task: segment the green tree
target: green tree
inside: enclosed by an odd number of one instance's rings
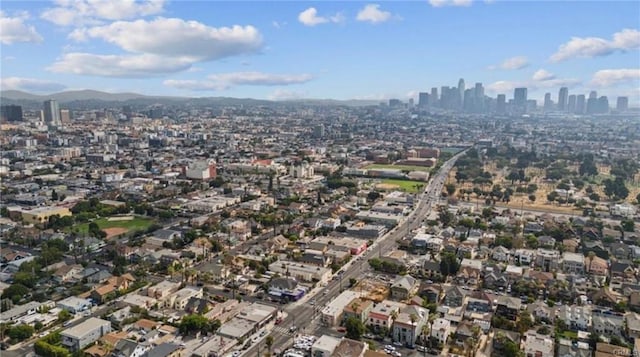
[[[14,304],[18,302],[25,296],[29,293],[30,289],[23,285],[18,283],[14,283],[2,292],[2,298],[10,299]]]
[[[18,341],[22,341],[27,339],[31,337],[35,331],[35,330],[32,326],[24,324],[13,326],[8,330],[8,336],[13,340]]]
[[[449,196],[453,195],[455,193],[456,189],[456,185],[452,183],[449,183],[445,185],[445,188]]]
[[[440,271],[443,276],[452,276],[458,273],[459,267],[459,263],[457,258],[454,253],[450,252],[446,252],[442,254],[440,264]]]
[[[345,322],[346,333],[346,337],[352,339],[356,340],[360,340],[362,336],[366,331],[366,327],[361,320],[351,315]]]
[[[631,219],[626,219],[621,221],[621,227],[624,232],[634,232],[635,228],[635,224],[633,220]]]
[[[207,318],[201,315],[195,314],[190,314],[192,315],[187,315],[183,317],[179,325],[179,329],[182,334],[185,335],[199,331],[204,332],[208,332],[210,327],[209,322]]]
[[[72,315],[69,311],[65,310],[61,310],[58,314],[58,316],[57,317],[59,322],[65,322],[69,320],[73,317]]]
[[[274,343],[274,339],[272,335],[268,335],[265,340],[266,346],[267,344],[268,352],[270,355],[271,353],[271,349]]]

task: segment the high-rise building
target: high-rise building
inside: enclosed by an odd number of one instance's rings
[[[566,111],[567,109],[568,89],[567,87],[561,87],[559,91],[558,98],[558,110],[561,111]]]
[[[316,138],[323,138],[325,135],[325,127],[322,123],[315,126],[313,132],[313,137]]]
[[[60,112],[60,119],[62,124],[66,124],[70,123],[71,119],[71,113],[69,109],[61,109]]]
[[[441,108],[448,109],[450,108],[450,92],[449,94],[450,88],[447,86],[442,86],[440,89],[440,98],[439,105]]]
[[[545,113],[553,110],[553,103],[551,99],[551,93],[545,93],[544,100],[543,109]]]
[[[616,110],[619,112],[626,112],[628,109],[628,97],[624,96],[619,96],[618,98],[617,96]]]
[[[598,113],[598,103],[597,92],[595,91],[591,91],[587,100],[586,111],[587,114],[593,114]]]
[[[568,100],[567,108],[567,112],[572,113],[574,113],[576,110],[576,95],[569,95]]]
[[[458,84],[458,91],[456,99],[457,103],[457,109],[460,109],[464,107],[464,98],[465,86],[465,82],[463,78],[460,78]]]
[[[425,92],[420,92],[418,98],[418,106],[421,107],[425,107],[429,106],[429,93]]]
[[[515,88],[514,91],[514,111],[517,113],[524,113],[526,112],[527,100],[527,88],[522,87],[520,88]]]
[[[43,106],[44,122],[49,125],[54,126],[58,126],[61,124],[60,111],[57,100],[46,100]]]
[[[585,113],[586,105],[585,107],[586,98],[584,94],[577,95],[575,112],[577,114],[583,114]]]
[[[466,89],[463,96],[463,109],[468,112],[472,112],[474,109],[474,90],[472,89]]]
[[[480,113],[484,112],[485,102],[485,97],[483,84],[479,82],[475,83],[474,91],[475,103],[475,110],[476,112]]]
[[[431,90],[430,101],[430,105],[433,106],[439,106],[439,100],[438,91],[437,87],[433,87]]]
[[[506,95],[503,94],[499,94],[497,97],[496,112],[499,114],[505,114],[506,112]]]
[[[400,107],[402,104],[402,102],[398,99],[389,99],[388,103],[389,107]]]
[[[602,96],[598,98],[597,107],[597,113],[605,114],[608,113],[610,108],[609,107],[608,97],[606,96]]]
[[[2,105],[0,108],[0,119],[3,121],[8,121],[12,122],[17,121],[22,121],[23,115],[22,107],[18,105]]]

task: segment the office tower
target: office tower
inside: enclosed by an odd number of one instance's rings
[[[520,87],[522,88],[515,88],[514,91],[514,111],[521,114],[526,112],[527,98],[527,88]]]
[[[497,97],[496,111],[498,114],[502,114],[506,113],[506,95],[502,94],[499,94]]]
[[[389,99],[388,103],[389,107],[400,107],[402,103],[399,99]]]
[[[132,115],[132,110],[131,106],[127,105],[126,105],[122,107],[122,111],[123,115],[125,115],[127,119],[130,119]]]
[[[449,87],[447,86],[442,86],[440,89],[440,97],[439,106],[444,109],[449,109],[450,99]]]
[[[574,113],[576,110],[576,95],[569,95],[568,99],[567,112],[572,113]]]
[[[616,110],[619,112],[626,112],[628,109],[628,97],[624,96],[619,96],[618,98],[617,96]]]
[[[54,126],[59,126],[61,123],[60,115],[60,111],[57,100],[46,100],[43,106],[44,122],[49,125]]]
[[[16,121],[22,121],[23,117],[22,107],[18,105],[2,105],[0,108],[0,119],[3,121],[9,121],[11,122]]]
[[[463,96],[463,109],[468,112],[472,112],[474,109],[474,91],[471,89],[466,89]]]
[[[414,98],[410,98],[408,101],[409,107],[413,107],[414,105]]]
[[[62,124],[66,124],[70,123],[71,119],[71,113],[69,109],[61,109],[60,112],[60,119]]]
[[[427,107],[429,104],[429,93],[425,92],[421,92],[419,93],[418,102],[418,106],[421,107]]]
[[[480,113],[485,111],[484,110],[484,104],[485,99],[484,90],[482,83],[478,82],[475,84],[474,93],[474,99],[476,112]]]
[[[581,94],[577,96],[576,102],[576,106],[575,113],[578,114],[584,114],[586,108],[585,107],[585,103],[586,99],[584,94]]]
[[[598,98],[597,107],[597,112],[603,114],[605,114],[609,112],[609,106],[608,97],[606,96],[602,96]]]
[[[458,109],[460,109],[464,107],[464,102],[465,86],[465,82],[463,78],[460,78],[458,84],[457,104]]]
[[[439,101],[438,90],[435,86],[431,90],[430,101],[430,105],[433,106],[438,106]]]
[[[543,109],[545,113],[553,110],[553,103],[551,99],[551,93],[545,93],[544,100]]]
[[[587,99],[586,112],[588,114],[594,114],[598,112],[598,101],[597,94],[594,90],[589,94],[589,98]]]
[[[558,98],[558,110],[561,111],[566,111],[567,107],[568,92],[568,88],[566,87],[561,87],[559,91]]]
[[[325,127],[323,124],[319,124],[314,127],[313,136],[315,138],[323,138],[325,135]]]

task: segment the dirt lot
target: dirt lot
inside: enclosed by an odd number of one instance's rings
[[[114,228],[109,228],[101,229],[107,234],[106,238],[107,240],[120,235],[127,233],[129,230],[126,228],[116,227],[112,227]]]
[[[365,294],[363,298],[371,300],[375,302],[380,302],[387,298],[389,294],[389,290],[386,284],[382,282],[370,279],[362,279],[358,284],[353,290],[357,292],[361,292]]]

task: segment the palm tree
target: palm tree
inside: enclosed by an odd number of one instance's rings
[[[397,320],[398,316],[398,310],[393,310],[390,315],[392,320],[392,325],[390,329],[389,330],[392,334],[393,329],[392,327],[396,320]]]
[[[274,339],[272,335],[270,335],[266,337],[265,342],[268,348],[268,352],[270,356],[271,353],[271,349],[273,345],[274,341]]]
[[[594,251],[590,251],[588,252],[589,266],[589,271],[591,271],[591,268],[592,262],[596,255]]]
[[[426,346],[427,344],[427,340],[429,339],[430,329],[429,325],[425,324],[424,324],[421,329],[421,333],[423,342],[423,345]],[[426,355],[426,348],[425,350],[424,349]]]

